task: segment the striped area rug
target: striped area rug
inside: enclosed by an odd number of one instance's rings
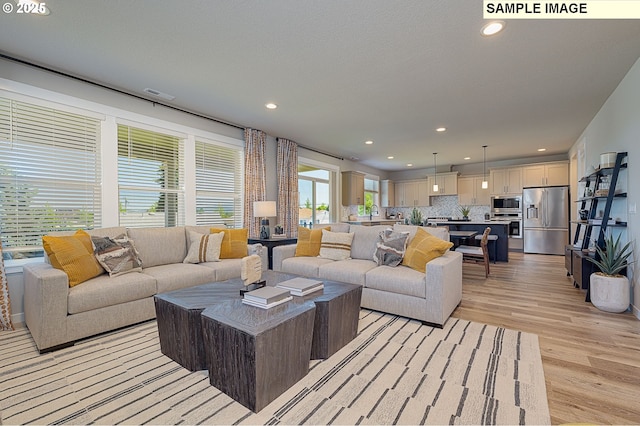
[[[0,333],[0,411],[3,424],[369,424],[549,424],[550,420],[538,340],[536,335],[450,318],[443,329],[436,329],[408,319],[361,309],[358,337],[328,360],[311,362],[309,374],[259,413],[253,413],[209,384],[206,371],[191,373],[160,353],[156,322],[149,322],[80,342],[73,347],[39,356],[27,329],[22,328],[12,332]]]

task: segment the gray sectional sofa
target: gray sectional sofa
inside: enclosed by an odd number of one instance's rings
[[[103,274],[70,288],[66,273],[54,268],[48,263],[25,265],[23,274],[25,290],[24,299],[25,321],[40,352],[44,352],[71,344],[76,340],[155,318],[154,295],[160,293],[210,282],[214,282],[240,277],[241,259],[224,259],[220,261],[195,264],[182,263],[189,249],[188,231],[193,231],[203,234],[209,233],[210,226],[188,226],[164,228],[134,228],[114,227],[87,231],[89,235],[115,237],[124,233],[133,241],[143,263],[142,272],[132,272],[113,277]],[[260,254],[264,270],[267,266],[267,252],[259,245],[248,245],[248,254]],[[61,233],[51,235],[69,235],[73,232]]]
[[[316,257],[295,257],[295,245],[278,246],[273,248],[273,270],[306,276],[362,285],[363,289],[361,304],[362,307],[416,319],[431,325],[442,326],[462,300],[462,254],[450,250],[442,256],[427,262],[424,273],[405,266],[378,266],[373,260],[379,232],[389,227],[384,225],[376,226],[366,226],[338,223],[325,225],[330,227],[333,232],[354,232],[351,248],[351,259],[337,261]],[[448,227],[424,227],[429,233],[444,240],[449,241]],[[395,224],[394,231],[409,232],[412,239],[418,227]]]

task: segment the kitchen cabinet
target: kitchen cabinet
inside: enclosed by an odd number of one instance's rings
[[[420,180],[400,181],[395,183],[395,207],[419,207],[430,206],[428,182],[426,179]]]
[[[491,169],[489,183],[491,195],[516,194],[521,194],[523,189],[522,180],[522,167],[512,167],[510,168]]]
[[[539,187],[552,186],[569,185],[569,162],[552,162],[550,163],[541,163],[522,167],[522,187]]]
[[[393,181],[389,180],[380,180],[380,207],[384,208],[391,207],[395,207],[395,189]]]
[[[429,182],[428,187],[430,196],[447,195],[457,195],[458,193],[457,183],[458,179],[458,172],[451,172],[449,173],[438,173],[435,178],[435,181],[438,185],[438,192],[434,192],[433,189],[434,178],[429,177]]]
[[[346,206],[353,205],[364,205],[364,180],[365,174],[360,172],[352,171],[342,172],[342,205]]]
[[[490,206],[490,192],[489,188],[485,189],[482,189],[483,176],[469,176],[467,177],[462,177],[458,178],[457,188],[458,192],[458,205],[481,206]]]

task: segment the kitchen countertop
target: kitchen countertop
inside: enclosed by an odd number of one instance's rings
[[[353,225],[362,225],[366,226],[381,225],[391,225],[396,223],[400,220],[392,219],[375,219],[371,220],[359,220],[351,221],[347,220],[342,222],[347,223]]]
[[[429,223],[436,223],[440,226],[449,224],[462,225],[488,225],[492,224],[501,225],[508,225],[512,222],[508,220],[496,220],[464,221],[437,221],[429,220]]]

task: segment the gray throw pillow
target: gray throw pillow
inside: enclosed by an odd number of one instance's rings
[[[376,250],[373,257],[378,266],[384,265],[396,267],[402,262],[406,248],[407,242],[409,236],[409,232],[396,232],[389,228],[380,232],[376,244]]]
[[[131,272],[138,272],[142,270],[142,263],[132,241],[124,234],[114,238],[104,237],[92,237],[92,242],[94,246],[94,253],[97,260],[109,274],[112,277]]]

